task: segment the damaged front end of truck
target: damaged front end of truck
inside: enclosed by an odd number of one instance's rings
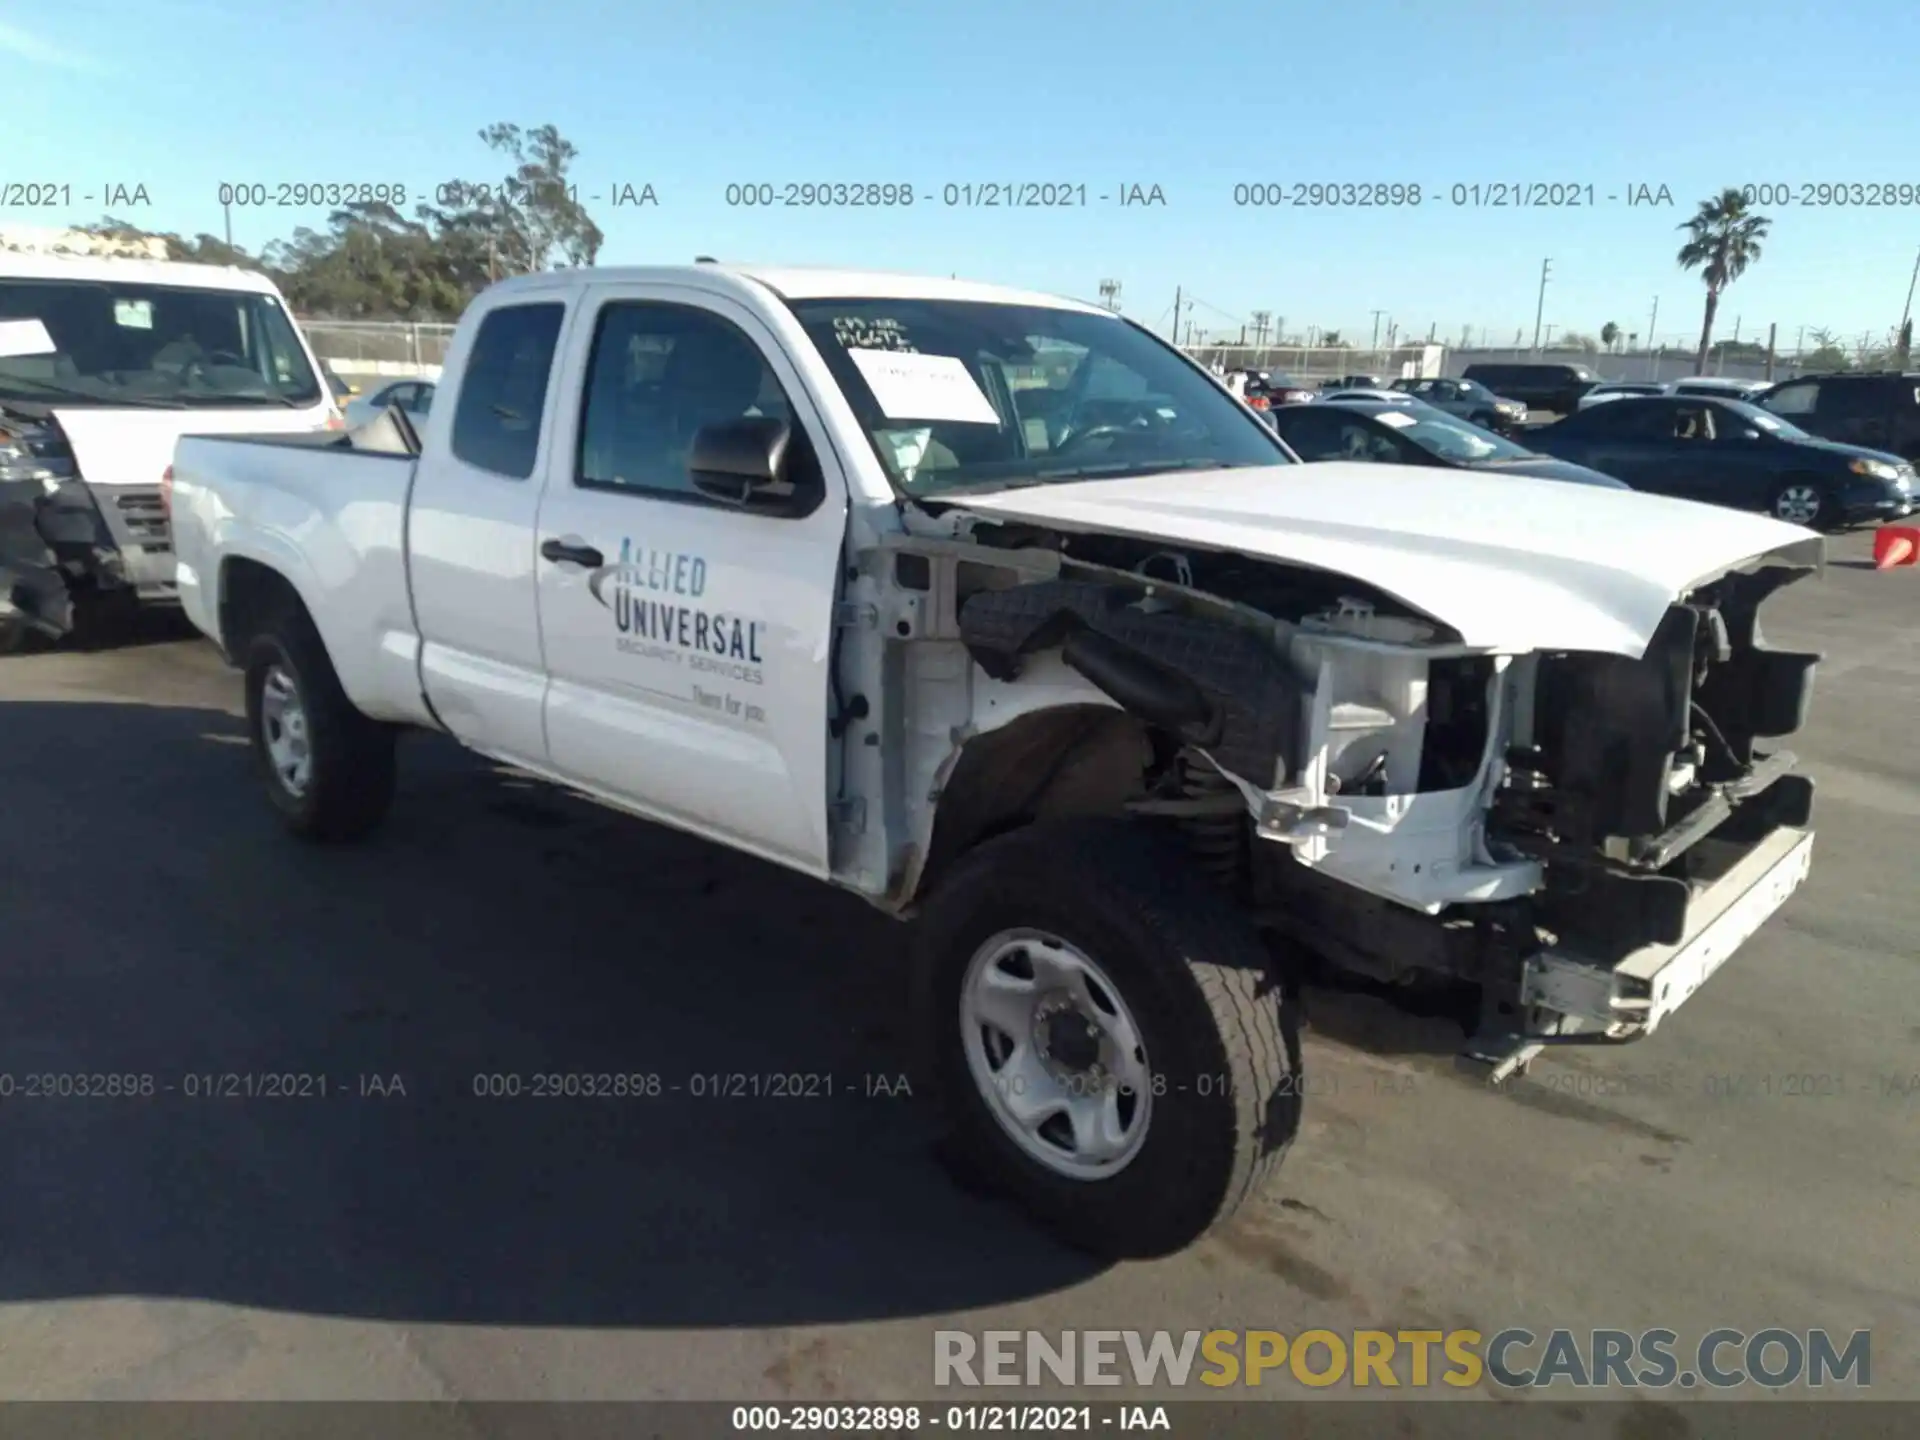
[[[892,788],[908,796],[890,887],[903,904],[968,846],[1020,822],[1082,813],[1123,812],[1176,832],[1187,853],[1286,954],[1300,947],[1334,969],[1391,987],[1432,981],[1478,988],[1480,1010],[1466,1049],[1504,1079],[1547,1045],[1621,1043],[1651,1034],[1784,900],[1807,874],[1813,789],[1789,750],[1768,748],[1803,725],[1817,655],[1768,647],[1757,618],[1769,595],[1820,565],[1819,542],[1773,526],[1773,546],[1672,592],[1639,653],[1498,643],[1407,601],[1379,582],[1265,553],[945,510],[947,537],[905,536],[857,593],[876,599],[893,669],[883,684],[900,758]],[[1479,578],[1523,603],[1521,577],[1492,565]],[[1616,618],[1598,603],[1570,640]]]
[[[133,592],[123,557],[125,544],[168,549],[164,509],[155,490],[127,491],[111,521],[78,471],[74,453],[55,417],[35,407],[9,402],[0,408],[0,651],[18,648],[37,636],[55,642],[78,629],[83,611],[103,601],[130,598]]]

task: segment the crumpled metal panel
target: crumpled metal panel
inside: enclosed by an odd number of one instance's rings
[[[117,588],[126,584],[121,558],[89,489],[78,478],[0,480],[0,620],[21,621],[57,638],[73,630],[75,600],[80,591]]]

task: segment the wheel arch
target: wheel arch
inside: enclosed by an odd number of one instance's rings
[[[229,660],[238,663],[244,658],[245,646],[271,616],[291,608],[314,624],[314,615],[295,583],[273,565],[245,555],[230,555],[222,558],[218,582],[218,622],[220,647]]]
[[[1038,821],[1120,815],[1126,802],[1138,796],[1157,749],[1151,725],[1109,704],[1091,702],[1056,705],[1028,712],[966,740],[954,756],[936,795],[929,839],[916,864],[904,877],[899,896],[904,907],[915,905],[960,858],[987,841]]]

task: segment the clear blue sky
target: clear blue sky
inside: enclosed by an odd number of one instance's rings
[[[221,181],[401,182],[416,190],[500,172],[475,132],[490,122],[555,123],[578,147],[582,196],[652,183],[658,208],[597,211],[608,264],[729,258],[948,272],[1092,297],[1102,277],[1121,280],[1127,311],[1164,322],[1177,285],[1199,299],[1196,323],[1228,329],[1256,308],[1366,339],[1377,308],[1407,332],[1531,334],[1542,257],[1553,257],[1545,321],[1592,334],[1607,319],[1645,335],[1655,296],[1663,340],[1697,336],[1702,286],[1674,266],[1678,222],[1707,194],[1731,183],[1876,182],[1920,186],[1920,0],[1749,0],[1713,6],[1669,0],[1395,0],[1217,5],[1181,0],[1038,0],[617,3],[582,0],[272,4],[247,0],[0,0],[0,183],[71,183],[72,209],[0,211],[0,224],[95,220],[102,186],[145,184],[152,205],[119,212],[156,229],[221,231]],[[1920,238],[1920,203],[1873,210],[1774,205],[1766,257],[1727,297],[1720,334],[1762,339],[1769,320],[1789,347],[1803,325],[1881,332],[1898,320]],[[1418,211],[1237,209],[1236,182],[1416,182],[1428,189],[1504,181],[1593,184],[1598,208],[1536,211],[1459,208],[1429,199]],[[728,181],[907,181],[934,200],[906,211],[736,210],[724,203]],[[1094,203],[1065,211],[951,209],[938,202],[945,183],[1083,182]],[[234,239],[252,250],[322,212],[235,210]],[[1124,184],[1160,185],[1166,205],[1125,210],[1096,199]],[[1628,208],[1628,188],[1668,186],[1673,208]]]

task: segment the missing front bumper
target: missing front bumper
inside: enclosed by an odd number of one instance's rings
[[[1721,877],[1693,897],[1684,934],[1675,943],[1642,945],[1612,963],[1600,963],[1567,950],[1547,949],[1527,959],[1522,984],[1522,1002],[1565,1015],[1621,1041],[1650,1035],[1663,1019],[1691,998],[1798,889],[1809,873],[1813,833],[1795,826],[1782,826],[1757,844]]]

